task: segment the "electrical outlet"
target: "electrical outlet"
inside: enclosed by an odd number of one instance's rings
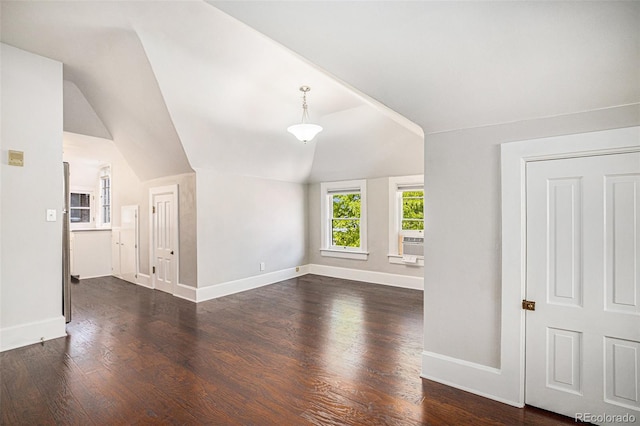
[[[260,271],[265,271],[266,267],[266,266],[265,262],[260,262]]]
[[[296,272],[299,272],[299,269],[301,268],[297,267],[295,269]]]

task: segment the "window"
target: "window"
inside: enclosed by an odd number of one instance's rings
[[[99,189],[100,193],[99,222],[101,226],[109,226],[111,222],[111,180],[110,167],[103,167],[100,171]]]
[[[360,223],[361,201],[361,196],[359,192],[351,192],[347,193],[332,193],[331,196],[332,208],[331,206],[332,215],[330,223],[331,229],[331,241],[330,245],[333,247],[360,247]]]
[[[70,192],[70,222],[73,224],[90,224],[92,221],[91,206],[92,192]]]
[[[400,229],[406,234],[410,233],[406,231],[424,231],[424,192],[423,188],[398,188],[400,204]]]
[[[321,183],[322,244],[321,251],[322,256],[338,257],[362,260],[367,260],[366,227],[366,181],[362,180],[352,181]]]
[[[411,244],[417,244],[424,236],[424,179],[422,174],[414,176],[396,177],[389,178],[389,263],[407,264],[407,259],[403,259],[402,252],[403,240],[407,237],[411,237]],[[414,265],[424,265],[423,256],[417,255]]]

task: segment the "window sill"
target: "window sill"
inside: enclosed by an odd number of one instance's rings
[[[325,257],[330,257],[351,259],[358,260],[367,260],[369,253],[364,251],[351,251],[335,249],[320,249],[321,255]]]
[[[398,264],[410,266],[418,266],[423,267],[424,265],[424,257],[422,256],[418,256],[415,263],[403,260],[403,256],[402,255],[392,254],[388,254],[388,259],[389,263],[394,264]]]

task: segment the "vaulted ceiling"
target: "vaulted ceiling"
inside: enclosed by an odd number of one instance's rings
[[[316,66],[209,4],[199,2],[2,2],[2,42],[63,62],[65,83],[65,130],[111,138],[142,180],[205,168],[226,172],[296,182],[419,173],[422,169],[423,133],[418,126],[378,102],[340,82]],[[311,118],[326,129],[313,141],[303,145],[285,130],[301,118],[301,85],[311,86],[308,100]]]
[[[212,1],[216,6],[284,45],[420,125],[427,134],[462,128],[468,128],[600,109],[640,102],[640,1],[384,1]]]
[[[422,172],[423,132],[432,133],[640,103],[640,2],[487,2],[313,1],[295,1],[41,2],[1,1],[1,42],[63,62],[65,83],[65,125],[70,131],[111,138],[142,180],[204,168],[294,182],[333,180],[418,173]],[[304,146],[284,130],[300,119],[300,84],[312,86],[308,101],[312,120],[326,128],[316,140]]]

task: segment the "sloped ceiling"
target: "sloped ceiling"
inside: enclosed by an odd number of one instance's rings
[[[163,12],[137,26],[137,31],[150,61],[192,166],[295,182],[327,178],[325,171],[334,166],[333,157],[320,162],[317,150],[329,150],[337,157],[354,145],[363,152],[382,150],[389,142],[389,135],[408,143],[412,152],[421,152],[422,143],[421,130],[407,120],[394,120],[397,114],[355,93],[322,71],[276,43],[205,3],[163,5]],[[303,84],[312,87],[308,97],[311,118],[326,128],[314,141],[303,145],[284,130],[299,120],[301,115],[301,94],[298,89]],[[354,162],[352,157],[336,178],[368,177],[388,175],[387,163],[379,162],[373,168],[369,160]],[[412,170],[422,170],[421,160],[412,158],[408,163]],[[348,117],[336,128],[333,119],[336,115]],[[386,152],[387,159],[401,159],[402,153]],[[363,115],[372,125],[362,126]],[[183,27],[187,21],[189,25],[189,32]],[[372,132],[373,127],[383,131]]]
[[[432,133],[593,110],[640,102],[640,2],[634,1],[541,1],[466,1],[211,1],[214,5],[315,63],[420,125],[426,133]]]
[[[113,139],[108,131],[83,94],[74,83],[65,80],[63,83],[64,131],[105,139]]]
[[[65,78],[82,92],[129,163],[142,180],[181,173],[200,168],[294,182],[381,176],[422,172],[423,134],[418,126],[371,98],[343,84],[309,62],[205,2],[6,2],[2,1],[2,42],[63,62]],[[312,120],[326,128],[314,141],[304,146],[284,130],[300,120],[301,98],[298,88],[303,84],[312,86],[308,101]],[[344,153],[353,154],[349,161],[339,160]]]
[[[82,92],[124,156],[142,180],[190,171],[201,167],[291,181],[312,181],[418,173],[422,172],[422,129],[430,133],[634,104],[640,102],[640,2],[539,2],[269,1],[205,2],[49,2],[1,1],[1,41],[64,63],[65,78]],[[315,142],[302,146],[283,130],[300,116],[299,85],[312,85],[309,102],[312,119],[325,127]],[[225,15],[222,10],[252,27]]]
[[[190,171],[190,167],[172,123],[151,69],[138,38],[132,29],[124,4],[119,7],[113,4],[94,2],[3,2],[1,13],[2,25],[1,34],[3,42],[34,53],[60,61],[64,64],[64,78],[77,86],[91,105],[113,138],[115,144],[142,180]]]

